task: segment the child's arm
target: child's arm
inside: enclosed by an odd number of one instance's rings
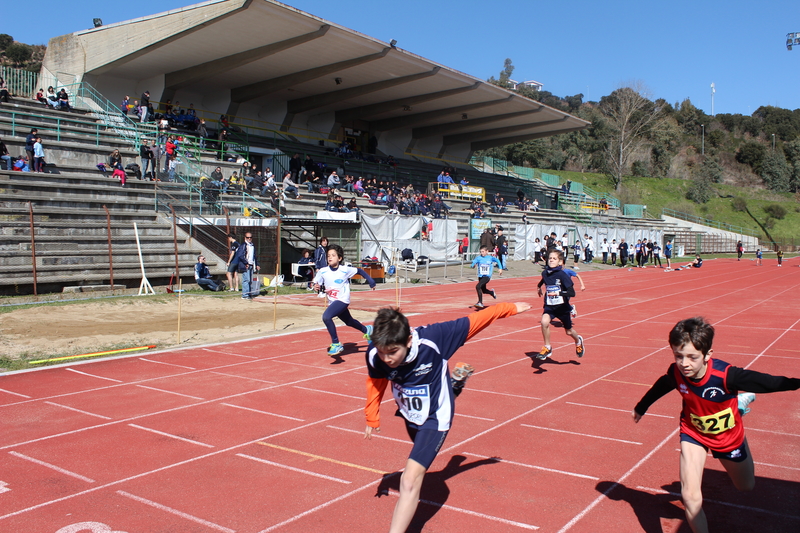
[[[731,366],[728,370],[726,377],[726,387],[732,391],[744,391],[756,393],[765,393],[785,391],[791,391],[800,389],[800,379],[773,375]]]
[[[575,277],[579,280],[581,287],[581,291],[585,291],[586,289],[585,285],[581,277],[576,272]]]
[[[374,290],[376,286],[376,283],[373,278],[362,269],[361,268],[357,268],[357,274],[362,276],[368,283],[369,284],[370,288]]]
[[[364,438],[371,439],[371,435],[373,430],[380,432],[380,406],[382,398],[388,383],[388,379],[367,377],[366,383],[367,397],[365,413],[367,424]]]
[[[500,303],[468,316],[470,325],[466,340],[469,340],[493,322],[499,319],[515,315],[524,312],[532,307],[526,303],[519,302],[517,303]]]
[[[652,404],[678,386],[670,369],[666,374],[661,376],[656,382],[637,404],[632,413],[633,420],[637,423],[641,419]]]

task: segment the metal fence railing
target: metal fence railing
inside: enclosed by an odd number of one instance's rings
[[[23,98],[33,98],[37,91],[38,72],[32,72],[27,70],[14,68],[6,66],[0,66],[0,75],[5,81],[11,94]]]

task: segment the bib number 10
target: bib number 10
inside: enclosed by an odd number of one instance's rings
[[[698,416],[690,413],[691,422],[700,432],[708,434],[718,434],[728,430],[735,426],[735,421],[733,413],[730,407],[715,414],[704,416]]]

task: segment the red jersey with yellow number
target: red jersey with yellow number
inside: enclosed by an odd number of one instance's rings
[[[677,384],[677,388],[683,398],[683,410],[681,416],[681,432],[686,433],[709,449],[719,452],[731,451],[742,445],[744,438],[744,429],[738,407],[738,396],[736,391],[729,391],[725,384],[729,363],[710,358],[705,376],[699,381],[695,382],[683,376],[676,364],[672,364],[671,368]]]

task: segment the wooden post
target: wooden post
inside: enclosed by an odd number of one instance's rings
[[[173,239],[174,243],[175,263],[175,271],[176,279],[180,280],[179,265],[179,261],[177,239],[177,221],[174,207],[171,203],[170,205],[173,221]]]
[[[279,273],[280,265],[276,265],[275,276],[274,280],[275,286],[274,292],[273,307],[273,330],[276,330],[277,316],[277,304],[278,282],[278,277]]]
[[[32,271],[33,277],[33,287],[34,295],[38,297],[37,279],[36,260],[35,245],[34,222],[34,216],[32,206],[32,202],[29,201],[30,226],[31,242]]]
[[[181,315],[182,293],[182,282],[179,278],[178,303],[178,316],[177,339],[177,344],[181,344]]]
[[[107,230],[108,246],[109,266],[110,282],[112,292],[114,289],[114,276],[113,271],[112,248],[111,234],[110,219],[110,214],[108,208],[103,204],[107,219]]]

